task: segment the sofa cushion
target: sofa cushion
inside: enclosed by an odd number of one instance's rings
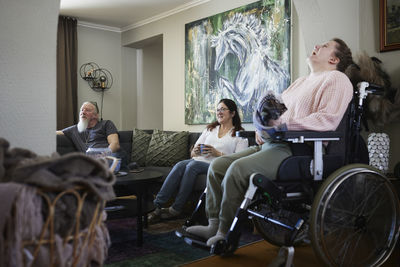
[[[68,154],[66,153],[76,152],[77,150],[77,149],[71,140],[67,136],[63,135],[58,135],[56,136],[57,148],[57,152],[61,155]]]
[[[170,133],[156,129],[153,132],[147,153],[146,158],[146,166],[172,166],[176,163],[187,158],[188,150],[188,141],[189,133],[185,131],[181,132]]]
[[[126,153],[126,157],[128,161],[131,159],[132,141],[132,131],[120,131],[118,132],[119,138],[120,148]]]
[[[133,131],[132,141],[131,162],[135,162],[140,166],[145,166],[146,161],[146,157],[152,135],[147,132],[135,128]]]

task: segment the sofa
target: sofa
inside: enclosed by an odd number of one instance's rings
[[[163,175],[163,180],[168,175],[175,161],[190,158],[190,150],[202,133],[198,132],[179,132],[171,131],[149,130],[141,130],[135,129],[133,130],[118,131],[121,149],[127,154],[128,161],[138,161],[139,168],[143,168],[146,170],[153,170],[161,172]],[[163,142],[167,142],[167,145],[171,145],[171,151],[176,148],[175,144],[168,144],[170,136],[178,136],[180,142],[184,142],[179,146],[181,147],[180,151],[174,151],[174,153],[179,154],[178,157],[170,161],[165,161],[166,156],[159,153],[162,149],[156,149],[159,154],[153,157],[154,161],[149,160],[149,153],[150,149],[146,147],[147,143],[146,142],[150,139],[148,147],[152,145],[152,141],[156,140],[155,145]],[[77,151],[73,143],[65,136],[61,135],[57,135],[57,152],[61,155],[68,153]],[[194,187],[194,191],[203,191],[206,185],[206,174],[198,176]],[[248,139],[250,145],[248,146],[255,145],[255,136],[254,131],[241,131],[241,136]],[[136,155],[140,151],[144,152],[142,156]],[[159,139],[155,139],[156,133]],[[158,155],[159,160],[155,159]],[[148,161],[144,160],[145,157]]]

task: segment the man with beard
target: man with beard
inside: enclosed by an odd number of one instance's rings
[[[77,125],[71,126],[59,131],[56,131],[57,134],[64,135],[71,139],[74,144],[79,151],[86,153],[88,149],[99,149],[106,155],[112,155],[120,158],[124,158],[120,150],[120,147],[117,129],[112,121],[106,120],[99,121],[98,108],[96,102],[84,102],[81,107],[80,112],[79,121]]]

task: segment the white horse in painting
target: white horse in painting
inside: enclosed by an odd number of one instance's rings
[[[268,49],[268,37],[263,28],[259,19],[253,15],[243,15],[237,12],[233,17],[224,22],[223,28],[219,31],[217,35],[211,37],[211,47],[215,47],[215,61],[214,70],[218,72],[222,65],[226,56],[231,53],[237,57],[239,62],[239,69],[233,82],[224,77],[219,74],[218,86],[222,89],[226,89],[234,96],[236,101],[245,109],[249,109],[253,98],[259,98],[263,92],[270,90],[280,94],[287,86],[289,79],[287,73],[275,62],[267,55]]]

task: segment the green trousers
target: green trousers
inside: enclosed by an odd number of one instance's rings
[[[252,173],[260,173],[272,179],[276,178],[279,165],[286,158],[292,155],[289,145],[282,143],[267,142],[261,146],[252,146],[243,151],[229,155],[217,158],[211,162],[208,172],[206,202],[206,211],[208,218],[219,218],[219,230],[225,233],[227,233],[235,216],[237,209],[242,202],[249,185],[249,179]]]

